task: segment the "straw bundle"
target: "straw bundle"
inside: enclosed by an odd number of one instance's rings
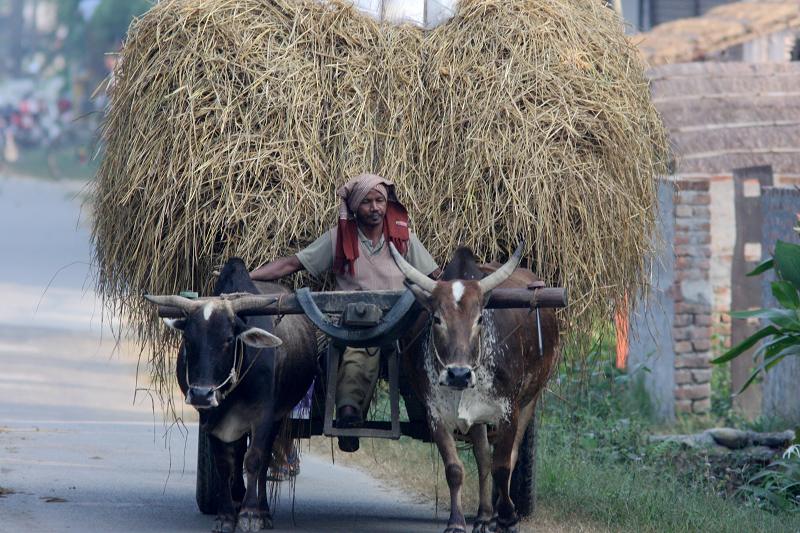
[[[576,325],[612,311],[615,303],[644,286],[655,215],[655,174],[662,172],[666,143],[638,54],[624,36],[616,15],[599,0],[462,0],[455,18],[428,33],[410,26],[382,25],[342,3],[287,0],[164,0],[131,26],[113,83],[105,126],[105,153],[96,183],[94,240],[100,273],[99,286],[114,314],[129,313],[140,339],[160,345],[152,309],[141,302],[141,292],[171,293],[188,288],[208,292],[214,266],[236,254],[252,266],[298,250],[335,223],[335,188],[353,174],[371,170],[394,180],[412,216],[415,231],[440,263],[461,243],[469,244],[483,259],[501,259],[524,236],[534,269],[548,282],[568,286]],[[152,366],[164,370],[167,360],[157,359]]]

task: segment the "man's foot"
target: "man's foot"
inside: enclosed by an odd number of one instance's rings
[[[337,427],[342,428],[355,428],[363,426],[363,421],[361,413],[359,409],[350,405],[345,405],[338,409],[336,421]]]
[[[360,411],[356,408],[349,405],[340,407],[337,413],[336,424],[337,428],[356,428],[363,426],[363,420]],[[340,437],[338,439],[338,444],[341,451],[351,453],[357,451],[360,446],[358,437]]]

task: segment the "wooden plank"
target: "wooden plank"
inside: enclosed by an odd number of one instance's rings
[[[566,291],[562,288],[545,287],[534,291],[529,289],[495,289],[492,293],[486,307],[492,309],[525,308],[533,307],[548,308],[561,308],[567,305]],[[388,312],[405,291],[330,291],[313,293],[312,297],[322,312],[329,314],[340,314],[347,304],[355,302],[371,303]],[[293,292],[283,294],[252,295],[264,302],[262,306],[239,313],[243,316],[301,314],[303,310]],[[166,318],[179,318],[184,315],[179,309],[165,306],[158,306],[158,316]],[[200,301],[210,301],[215,297],[203,297]]]

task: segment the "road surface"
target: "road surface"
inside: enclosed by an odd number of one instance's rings
[[[80,218],[82,185],[35,181],[0,176],[0,248],[4,261],[0,261],[0,290],[4,296],[0,311],[0,509],[0,532],[200,532],[210,530],[214,518],[198,513],[194,500],[197,426],[193,424],[167,429],[146,393],[134,394],[136,387],[136,352],[128,345],[117,346],[100,320],[99,306],[88,280],[90,259],[89,232]],[[358,471],[330,464],[329,460],[305,454],[293,499],[291,490],[286,486],[274,511],[275,531],[322,531],[440,532],[446,516],[435,517],[432,506],[420,503]]]

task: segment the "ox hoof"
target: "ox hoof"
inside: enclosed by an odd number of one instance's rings
[[[243,511],[239,513],[238,522],[239,529],[244,532],[256,532],[265,529],[272,529],[273,527],[272,521],[269,513],[257,511]]]
[[[472,533],[491,533],[494,531],[492,523],[488,520],[476,520],[474,523]]]
[[[497,533],[519,533],[518,524],[518,518],[513,518],[512,520],[506,521],[499,518],[496,521],[496,525],[492,532]]]
[[[236,528],[236,519],[234,516],[226,515],[218,515],[215,520],[214,525],[212,529],[212,533],[234,533]]]

